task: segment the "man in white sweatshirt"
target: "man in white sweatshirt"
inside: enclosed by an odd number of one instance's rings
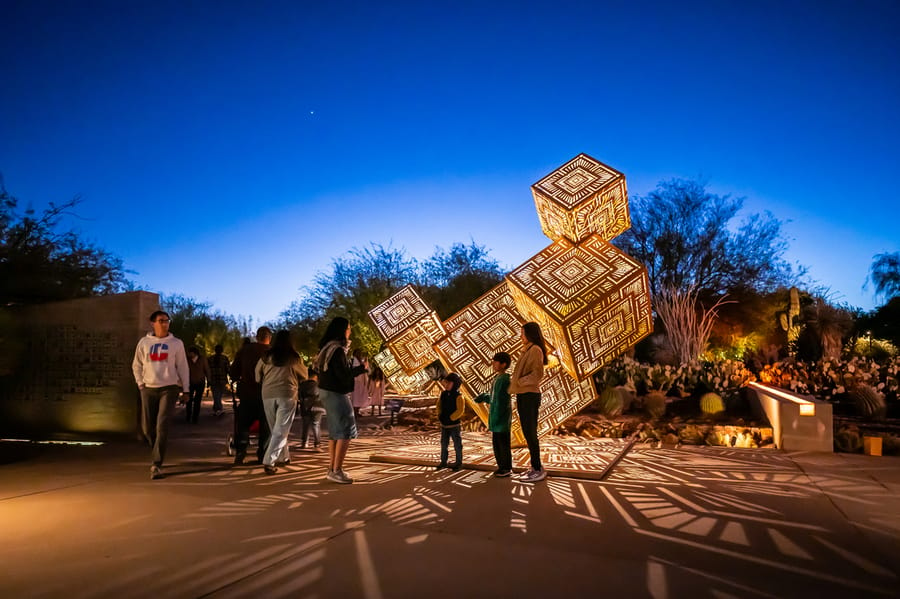
[[[161,469],[165,455],[170,415],[180,393],[189,396],[190,375],[186,354],[182,341],[169,333],[170,317],[165,311],[157,310],[150,315],[153,331],[139,341],[136,348],[132,366],[135,379],[140,391],[142,406],[142,432],[152,448],[151,479],[157,479],[162,477]]]

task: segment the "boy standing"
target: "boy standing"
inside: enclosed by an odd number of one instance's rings
[[[494,473],[494,477],[510,477],[512,470],[511,443],[511,397],[509,391],[510,377],[506,370],[510,367],[511,357],[507,352],[497,352],[492,359],[492,369],[496,373],[490,394],[486,393],[480,395],[474,400],[478,403],[490,403],[488,430],[492,431],[492,441],[495,458],[498,468]]]
[[[459,390],[462,382],[461,377],[455,373],[449,373],[443,378],[442,383],[445,390],[441,394],[436,405],[441,428],[440,462],[436,470],[447,468],[448,450],[449,440],[453,439],[456,461],[450,468],[457,472],[461,467],[462,461],[461,418],[464,412],[465,402]]]

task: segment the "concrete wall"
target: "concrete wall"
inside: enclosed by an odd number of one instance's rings
[[[158,294],[139,291],[114,295],[79,299],[18,308],[7,311],[12,317],[11,332],[4,331],[5,354],[0,365],[0,433],[6,436],[51,437],[114,434],[137,434],[139,421],[137,389],[130,369],[136,342],[150,330],[149,315],[160,307]]]
[[[765,414],[773,428],[775,444],[778,448],[791,451],[833,452],[833,416],[831,403],[800,395],[754,382],[749,385],[750,397],[756,412]]]

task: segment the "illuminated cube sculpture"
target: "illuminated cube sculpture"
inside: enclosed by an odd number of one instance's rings
[[[532,191],[542,230],[547,237],[554,241],[564,238],[576,243],[593,234],[599,234],[604,240],[610,240],[630,228],[630,223],[625,178],[623,174],[582,153],[532,186]]]
[[[385,339],[387,344],[400,366],[407,375],[413,375],[439,358],[432,347],[435,342],[444,337],[446,333],[436,313],[424,302],[410,284],[400,290],[381,304],[369,311],[369,315],[379,332]]]
[[[520,326],[527,321],[538,322],[563,367],[545,368],[538,428],[540,435],[552,431],[558,424],[590,403],[596,397],[591,374],[652,332],[648,278],[645,267],[608,242],[631,226],[624,175],[584,154],[580,154],[532,186],[532,192],[543,232],[555,242],[507,275],[506,280],[443,323],[410,286],[404,288],[369,313],[404,373],[411,376],[438,357],[447,369],[461,374],[464,395],[475,413],[487,424],[488,407],[470,402],[472,397],[488,391],[493,377],[490,366],[491,357],[498,351],[507,351],[515,361],[521,351]],[[512,433],[517,445],[523,441],[518,419],[514,417]]]
[[[561,363],[574,378],[582,380],[636,343],[652,331],[648,277],[644,266],[595,234],[576,245],[562,237],[506,276],[518,310],[525,320],[539,323],[546,338],[557,350]]]

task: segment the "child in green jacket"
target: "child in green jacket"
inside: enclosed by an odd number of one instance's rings
[[[475,401],[479,403],[490,403],[488,430],[492,431],[492,441],[495,458],[498,468],[494,473],[494,477],[509,477],[512,471],[511,442],[511,400],[509,391],[510,375],[505,371],[510,367],[511,357],[507,352],[497,352],[492,359],[492,369],[496,373],[490,394],[485,393],[478,396]]]

